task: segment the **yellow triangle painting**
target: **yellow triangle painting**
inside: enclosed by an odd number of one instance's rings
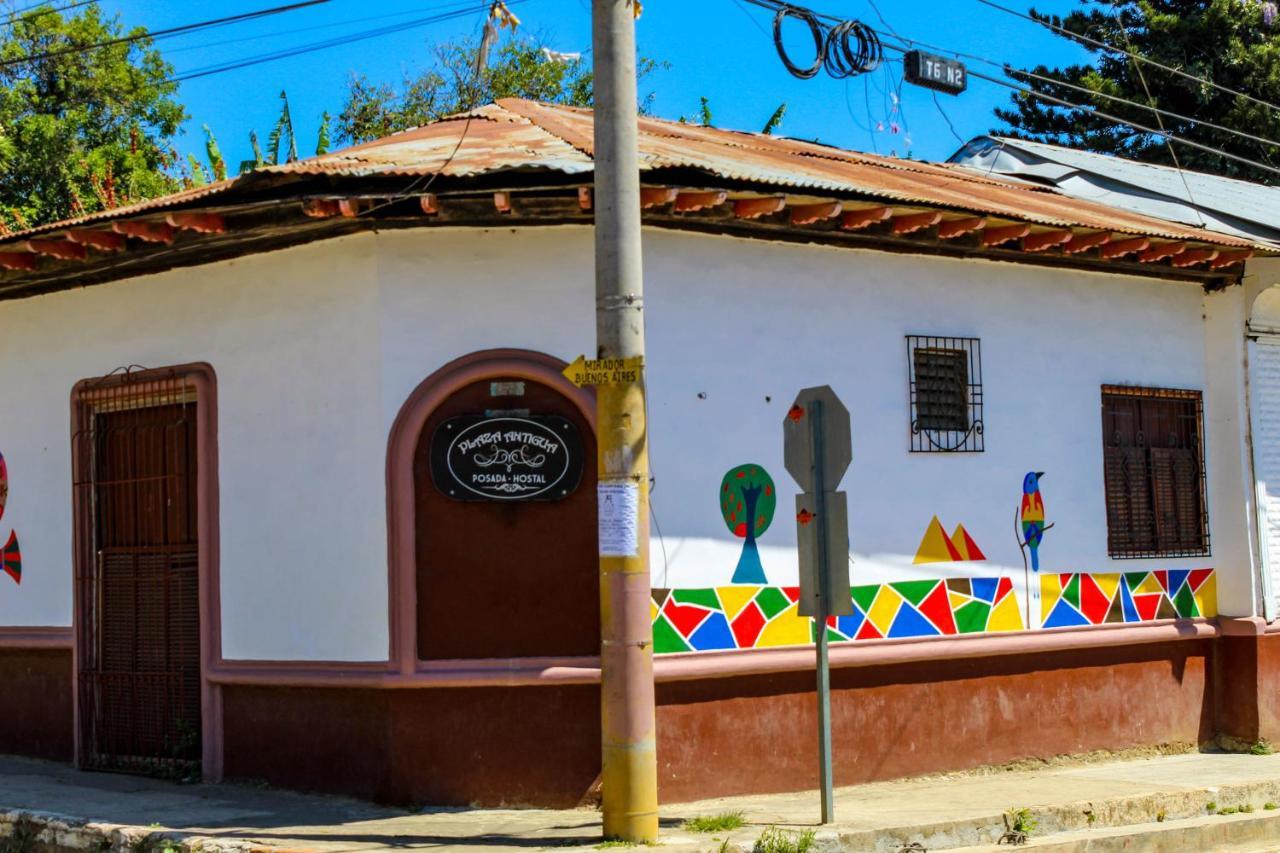
[[[958,524],[951,536],[951,541],[957,551],[961,555],[961,559],[967,561],[985,561],[986,557],[977,544],[972,538],[962,524]]]
[[[964,560],[950,540],[936,515],[933,516],[916,553],[913,563],[918,564],[941,562],[955,562]]]

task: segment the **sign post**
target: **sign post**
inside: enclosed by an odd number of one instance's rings
[[[852,614],[848,564],[849,537],[846,493],[835,490],[852,460],[849,412],[829,386],[801,390],[784,421],[784,459],[787,470],[804,491],[796,496],[800,588],[799,613],[815,619],[821,813],[823,825],[833,821],[833,786],[827,617]]]

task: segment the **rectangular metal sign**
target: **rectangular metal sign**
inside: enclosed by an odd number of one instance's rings
[[[805,493],[796,495],[797,528],[801,598],[797,604],[800,616],[819,617],[825,598],[827,616],[852,615],[853,609],[850,587],[848,513],[846,492],[827,492],[824,497],[826,524],[819,523],[816,495]],[[819,570],[821,538],[825,538],[827,561],[825,574]]]
[[[967,89],[967,70],[962,62],[917,50],[905,52],[903,59],[904,77],[907,82],[948,94],[957,95]]]

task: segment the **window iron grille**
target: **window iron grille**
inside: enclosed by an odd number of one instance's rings
[[[1200,391],[1107,385],[1102,388],[1104,474],[1109,556],[1118,559],[1196,557],[1211,553],[1203,443],[1203,403]]]
[[[910,335],[906,337],[908,352],[910,414],[910,452],[980,452],[984,450],[983,404],[980,339]]]

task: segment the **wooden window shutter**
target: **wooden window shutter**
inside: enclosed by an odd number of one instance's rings
[[[1111,556],[1121,558],[1195,556],[1208,554],[1209,545],[1202,449],[1202,413],[1200,392],[1190,391],[1103,386],[1104,476],[1108,531],[1108,550]]]
[[[1200,474],[1198,460],[1193,450],[1178,448],[1152,448],[1151,453],[1152,490],[1155,498],[1155,520],[1157,547],[1160,551],[1202,548],[1203,525],[1199,491]]]
[[[1150,477],[1147,452],[1143,447],[1108,447],[1104,449],[1106,499],[1108,522],[1109,552],[1148,551],[1156,547],[1152,518],[1152,504],[1149,488]]]

